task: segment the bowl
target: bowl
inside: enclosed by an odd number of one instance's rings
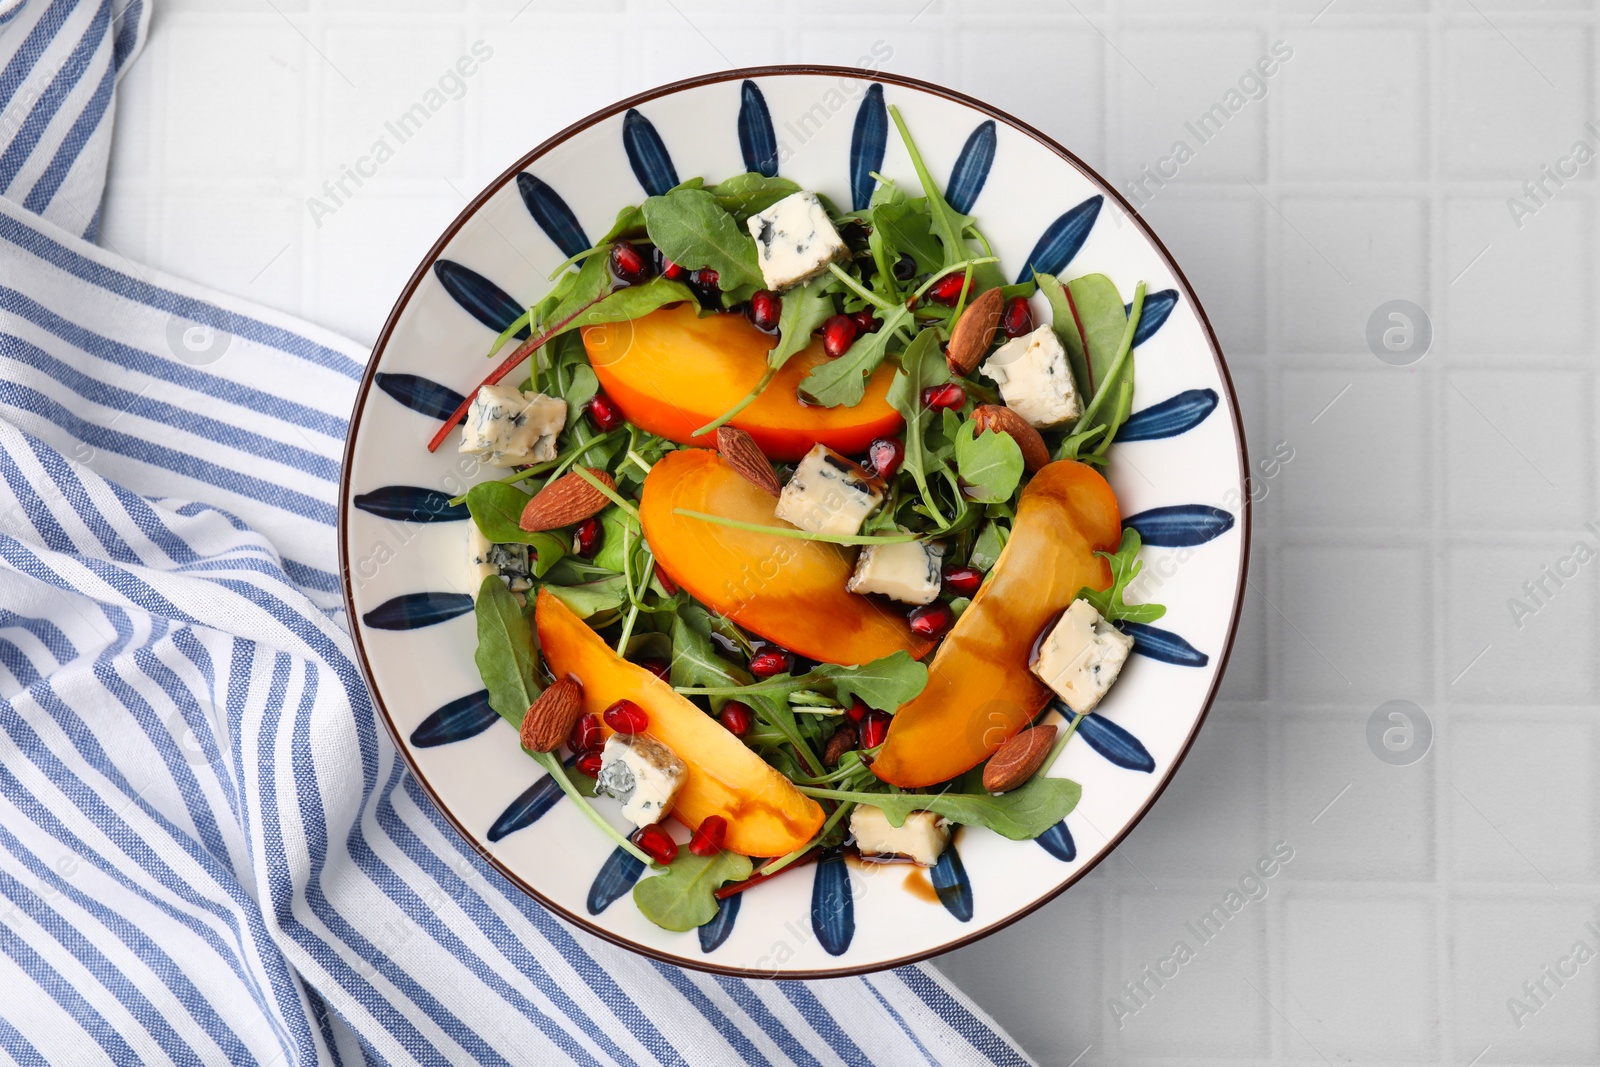
[[[720,973],[787,978],[838,976],[892,967],[948,951],[1011,923],[1061,893],[1105,858],[1152,806],[1189,750],[1212,702],[1236,631],[1246,577],[1250,508],[1240,412],[1217,340],[1192,289],[1161,241],[1110,185],[1068,150],[996,108],[937,85],[864,69],[785,65],[721,72],[665,85],[597,112],[536,146],[474,198],[440,237],[403,289],[377,342],[353,411],[341,485],[340,533],[344,592],[359,660],[380,712],[412,774],[454,827],[514,884],[572,923],[618,944],[671,963]],[[1141,278],[1149,288],[1139,333],[1134,413],[1111,450],[1108,477],[1146,548],[1136,597],[1169,606],[1159,626],[1133,627],[1136,654],[1098,711],[1085,719],[1052,771],[1082,783],[1082,803],[1038,841],[1008,841],[987,830],[966,827],[932,870],[832,855],[728,899],[713,923],[684,934],[656,928],[626,899],[642,868],[598,833],[519,747],[515,730],[489,709],[473,660],[476,639],[466,561],[467,511],[448,502],[476,479],[474,464],[449,445],[430,455],[424,443],[489,369],[484,357],[501,328],[548,289],[550,272],[609,228],[618,209],[698,174],[712,181],[749,170],[775,171],[844,205],[864,205],[878,172],[915,187],[911,162],[885,115],[896,104],[955,207],[975,215],[1006,270],[1109,275],[1127,295]]]

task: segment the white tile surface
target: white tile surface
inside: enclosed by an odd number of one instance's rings
[[[1600,158],[1531,199],[1524,189],[1584,138],[1600,149],[1594,46],[1600,15],[1594,0],[1098,0],[1094,3],[794,0],[759,7],[726,0],[416,0],[167,0],[157,5],[150,46],[123,81],[104,242],[124,255],[249,296],[371,341],[404,280],[467,198],[514,159],[503,134],[527,148],[595,108],[674,76],[760,62],[864,62],[877,44],[887,69],[938,80],[992,101],[1061,140],[1124,189],[1280,39],[1294,54],[1144,208],[1199,292],[1233,362],[1257,485],[1256,543],[1239,642],[1212,718],[1172,787],[1114,858],[1033,917],[939,961],[1046,1064],[1590,1064],[1600,1055],[1600,962],[1588,962],[1518,1021],[1507,1003],[1582,940],[1600,952],[1594,775],[1600,558],[1582,565],[1517,625],[1507,604],[1584,542],[1600,550],[1596,481],[1595,214]],[[1252,902],[1130,1016],[1110,1004],[1281,841],[1294,853]],[[307,206],[480,40],[493,53],[378,172],[318,220]],[[1411,299],[1431,314],[1434,347],[1413,367],[1385,366],[1366,349],[1366,321],[1380,302]],[[1367,745],[1368,717],[1390,699],[1415,701],[1434,731],[1430,750],[1409,767],[1381,762]]]

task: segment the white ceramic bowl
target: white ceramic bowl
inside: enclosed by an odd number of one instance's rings
[[[664,86],[596,113],[541,144],[476,197],[444,233],[401,294],[376,347],[353,414],[344,472],[341,542],[348,605],[360,658],[379,708],[416,776],[449,820],[514,882],[567,919],[615,942],[674,963],[716,971],[786,977],[840,975],[891,966],[949,950],[1023,916],[1074,882],[1108,854],[1155,801],[1190,746],[1214,695],[1236,629],[1248,551],[1249,510],[1240,415],[1218,344],[1187,282],[1158,239],[1107,184],[1063,147],[983,103],[925,82],[846,68],[772,67],[716,74]],[[501,325],[546,291],[549,271],[608,229],[618,209],[693,175],[713,181],[750,169],[771,169],[846,206],[870,194],[873,169],[915,189],[916,174],[884,113],[886,102],[898,105],[934,175],[949,176],[950,199],[975,215],[1011,277],[1030,263],[1069,276],[1103,271],[1129,296],[1141,278],[1150,290],[1137,355],[1136,414],[1112,450],[1108,475],[1127,517],[1144,532],[1146,572],[1136,593],[1170,608],[1160,625],[1137,633],[1138,651],[1097,713],[1086,720],[1051,772],[1081,781],[1083,801],[1061,826],[1039,841],[1015,842],[967,827],[919,894],[912,868],[831,858],[734,897],[714,924],[691,933],[669,933],[647,922],[627,897],[640,868],[594,830],[521,750],[513,729],[487,709],[473,661],[475,636],[464,556],[466,515],[443,504],[467,486],[453,440],[435,455],[424,450],[441,417],[487,370],[484,354]]]

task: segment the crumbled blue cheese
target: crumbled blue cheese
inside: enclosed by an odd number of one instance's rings
[[[825,271],[829,263],[848,255],[848,251],[815,193],[801,190],[788,196],[748,219],[748,228],[757,245],[759,265],[768,288],[779,291],[798,285]]]
[[[873,805],[859,804],[852,811],[849,822],[856,846],[864,859],[907,859],[927,868],[935,865],[948,842],[950,834],[948,821],[931,812],[922,811],[909,813],[901,827],[892,826],[883,810]]]
[[[982,372],[997,383],[1005,404],[1036,428],[1051,428],[1078,417],[1082,412],[1064,349],[1050,325],[1044,324],[1027,334],[1009,341],[994,352],[981,367]]]
[[[500,577],[513,593],[526,593],[532,586],[529,546],[521,543],[495,543],[486,538],[474,520],[465,523],[469,530],[469,589],[475,594],[485,578],[492,576]]]
[[[1031,669],[1036,676],[1058,694],[1075,713],[1088,713],[1095,708],[1117,678],[1133,646],[1133,639],[1105,620],[1087,600],[1078,599],[1071,604],[1041,642]]]
[[[933,602],[938,596],[941,585],[941,563],[944,547],[934,542],[909,542],[866,546],[860,553],[853,573],[847,582],[848,591],[862,594],[877,593],[907,604],[923,605]]]
[[[666,815],[687,777],[687,765],[670,748],[646,735],[613,733],[602,750],[602,762],[597,781],[596,791],[622,801],[622,816],[639,828],[654,824]]]
[[[566,423],[567,407],[565,402],[542,393],[524,394],[513,385],[484,385],[475,396],[463,422],[461,443],[458,452],[478,455],[492,466],[509,467],[548,461],[556,457],[556,439]]]
[[[823,445],[818,444],[802,458],[781,493],[775,512],[777,517],[807,531],[837,536],[857,534],[862,523],[883,501],[882,492],[872,478],[856,464]]]

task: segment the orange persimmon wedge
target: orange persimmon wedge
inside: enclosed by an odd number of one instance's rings
[[[1044,707],[1052,692],[1028,670],[1035,639],[1056,614],[1068,606],[1082,587],[1105,589],[1112,582],[1109,563],[1094,552],[1115,550],[1122,534],[1118,501],[1101,474],[1075,461],[1057,461],[1041,469],[1023,490],[1011,535],[988,578],[941,644],[931,663],[929,681],[923,693],[897,710],[872,769],[883,780],[904,788],[932,785],[952,778],[979,764],[1031,721]]]
[[[919,659],[932,649],[933,641],[912,631],[902,614],[846,589],[857,550],[828,543],[737,529],[674,513],[682,509],[768,526],[794,529],[774,514],[777,499],[745,479],[713,452],[689,449],[669,453],[655,464],[645,481],[639,509],[645,537],[662,571],[701,603],[776,644],[811,659],[854,666],[903,650]]]
[[[680,303],[628,321],[583,328],[582,335],[588,357],[603,389],[631,423],[677,443],[713,447],[714,434],[695,436],[693,432],[725,413],[748,394],[767,370],[767,353],[776,341],[736,314],[698,315],[695,307]],[[812,368],[828,360],[819,340],[790,358],[759,397],[730,422],[747,431],[770,459],[797,461],[819,441],[844,454],[862,453],[874,438],[897,433],[904,421],[885,399],[895,369],[886,364],[879,367],[867,382],[865,398],[856,407],[823,407],[804,404],[798,399],[797,386]]]
[[[584,711],[598,716],[619,698],[635,701],[649,716],[648,734],[674,751],[688,766],[687,779],[673,804],[672,815],[694,830],[708,816],[719,815],[727,820],[726,848],[744,855],[761,857],[782,856],[811,840],[825,820],[821,808],[714,719],[647,669],[624,660],[555,596],[542,588],[537,598],[536,623],[541,650],[554,676],[573,675],[582,682]]]

